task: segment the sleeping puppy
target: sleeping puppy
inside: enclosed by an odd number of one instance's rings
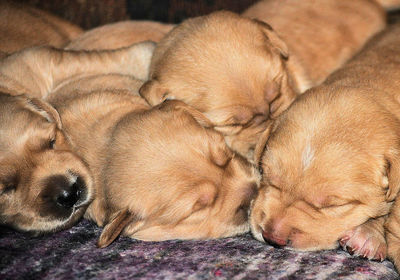
[[[38,99],[29,99],[23,95],[13,96],[4,93],[0,93],[0,186],[0,224],[4,224],[18,230],[37,233],[52,232],[70,227],[82,216],[93,197],[92,178],[87,165],[78,154],[72,151],[69,140],[64,133],[58,113],[47,103]]]
[[[7,57],[0,70],[1,75],[15,79],[4,88],[19,87],[40,95],[55,108],[60,115],[64,131],[76,151],[87,163],[93,177],[96,196],[84,216],[104,227],[98,245],[104,247],[111,243],[120,233],[140,240],[200,239],[230,236],[248,231],[248,208],[257,190],[258,174],[250,163],[229,149],[220,133],[211,128],[211,123],[205,116],[182,102],[171,101],[152,108],[137,94],[143,82],[135,78],[142,65],[134,60],[150,61],[151,43],[143,43],[114,51],[92,52],[63,51],[45,48],[37,48]],[[24,71],[22,75],[15,75],[19,71]]]
[[[157,105],[167,99],[175,99],[183,101],[203,113],[210,119],[217,130],[223,133],[229,146],[251,160],[255,144],[261,133],[266,128],[268,119],[274,118],[287,108],[299,93],[319,83],[348,59],[375,33],[383,29],[385,25],[385,17],[383,9],[373,1],[365,0],[348,1],[344,0],[332,0],[316,1],[312,0],[294,1],[269,0],[264,3],[267,11],[270,7],[271,15],[266,11],[267,17],[262,17],[270,24],[225,11],[216,12],[209,15],[186,20],[175,28],[160,41],[154,53],[151,65],[149,79],[140,90],[140,94],[150,105]],[[244,16],[252,16],[251,9]]]
[[[322,85],[310,90],[300,97],[265,131],[256,148],[255,157],[263,174],[261,185],[258,196],[252,204],[250,221],[252,232],[256,239],[280,246],[303,250],[333,249],[340,244],[356,254],[372,259],[384,259],[386,255],[386,245],[383,225],[400,188],[400,59],[400,25],[397,25],[375,39],[355,58],[342,69],[331,75]],[[395,260],[397,266],[400,255],[392,250],[390,246],[396,246],[400,236],[395,219],[399,218],[396,206],[392,211],[393,217],[388,224],[389,257]]]
[[[158,42],[175,26],[171,24],[167,24],[151,21],[124,21],[120,22],[104,25],[85,32],[69,43],[64,49],[77,50],[99,50],[114,49],[124,47],[143,41],[149,41]]]
[[[24,48],[42,45],[48,45],[56,47],[62,47],[71,40],[75,38],[83,32],[81,28],[65,20],[45,12],[26,5],[17,4],[10,1],[0,1],[0,51],[4,53],[11,53]]]

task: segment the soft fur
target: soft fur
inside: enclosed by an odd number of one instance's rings
[[[167,24],[151,21],[123,21],[120,22],[104,25],[85,32],[71,42],[66,47],[66,49],[84,50],[99,50],[114,49],[124,47],[143,41],[148,41],[158,42],[175,26],[171,24]]]
[[[383,224],[400,189],[400,59],[400,24],[374,39],[365,50],[342,69],[333,74],[326,82],[303,95],[265,131],[256,149],[256,158],[263,173],[261,188],[258,196],[252,205],[251,216],[251,228],[254,235],[258,240],[302,250],[328,249],[337,247],[339,240],[342,246],[348,247],[357,254],[370,258],[383,259],[386,253]],[[391,210],[390,217],[387,222],[388,254],[398,267],[400,258],[399,249],[398,205]]]
[[[64,133],[58,113],[47,103],[38,99],[29,99],[23,96],[16,96],[0,93],[0,125],[1,129],[0,138],[0,223],[4,224],[19,230],[37,233],[51,232],[69,227],[82,217],[88,205],[93,198],[93,187],[91,174],[85,161],[71,149],[71,144],[68,138]]]
[[[17,4],[7,0],[5,1],[0,1],[0,59],[2,55],[1,52],[5,54],[14,52],[21,49],[34,46],[47,45],[57,47],[62,47],[71,40],[74,39],[84,31],[81,28],[65,20],[45,12],[26,5]]]
[[[212,238],[234,235],[248,231],[248,208],[257,190],[258,174],[246,160],[229,149],[220,133],[212,129],[209,121],[204,115],[183,103],[178,101],[167,102],[152,109],[137,93],[143,82],[134,77],[142,77],[147,71],[154,45],[150,43],[141,43],[115,51],[90,52],[64,51],[46,48],[32,49],[7,57],[0,66],[1,80],[4,90],[12,94],[26,92],[44,99],[56,109],[60,116],[63,130],[77,154],[83,158],[92,174],[96,196],[86,212],[86,217],[93,220],[100,226],[105,226],[99,241],[99,247],[107,246],[121,233],[138,239],[149,240]]]
[[[243,16],[225,11],[215,12],[209,15],[186,20],[175,28],[162,39],[155,50],[151,65],[149,80],[140,90],[140,94],[152,105],[156,105],[167,99],[181,100],[201,111],[211,120],[216,129],[224,133],[227,143],[234,149],[251,160],[255,144],[270,118],[275,118],[287,108],[299,93],[322,82],[331,73],[358,51],[371,36],[385,27],[385,13],[377,3],[369,0],[323,0],[319,1],[309,0],[297,1],[268,0],[256,5],[245,12]],[[247,17],[259,18],[254,20]]]

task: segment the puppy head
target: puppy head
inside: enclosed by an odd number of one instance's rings
[[[211,123],[204,115],[180,101],[167,101],[161,105],[153,108],[139,117],[135,116],[128,117],[116,130],[109,155],[110,164],[106,170],[106,195],[109,209],[108,220],[99,242],[100,247],[108,245],[121,231],[126,235],[142,240],[193,239],[204,239],[236,235],[248,231],[248,208],[257,191],[258,174],[244,158],[232,152],[227,146],[222,135],[218,132],[208,127]]]
[[[56,110],[43,101],[36,99],[29,99],[23,96],[12,96],[5,94],[0,94],[0,167],[0,223],[10,226],[18,230],[31,231],[36,233],[53,231],[69,227],[82,216],[93,195],[92,186],[92,180],[86,165],[79,157],[71,152],[68,142],[62,130],[60,118]]]
[[[337,94],[333,97],[324,92],[320,94],[306,94],[300,98],[266,131],[256,149],[256,157],[263,175],[259,193],[252,205],[250,221],[252,233],[258,240],[298,249],[311,250],[335,248],[346,231],[365,222],[370,218],[386,215],[399,188],[399,147],[398,143],[400,128],[399,122],[371,98],[360,93],[342,90],[342,94]]]
[[[221,11],[208,15],[187,20],[167,34],[157,46],[153,56],[150,71],[150,80],[141,87],[140,94],[152,105],[157,105],[167,99],[181,100],[205,114],[219,131],[228,136],[243,134],[234,140],[228,140],[234,149],[243,155],[247,155],[254,148],[256,136],[252,136],[262,130],[256,127],[264,125],[264,121],[271,117],[279,115],[292,101],[296,95],[291,85],[290,78],[287,74],[285,63],[288,56],[288,51],[286,45],[268,25],[259,21],[249,19],[230,12]]]

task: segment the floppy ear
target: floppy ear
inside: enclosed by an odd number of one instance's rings
[[[287,46],[286,44],[278,35],[269,24],[257,19],[253,19],[253,20],[262,30],[265,35],[268,39],[271,44],[280,54],[284,59],[288,59],[289,55],[289,51]]]
[[[135,222],[135,216],[130,213],[128,209],[118,211],[111,220],[111,221],[106,224],[101,234],[97,243],[98,248],[104,248],[110,245],[121,233],[126,227],[129,223]]]
[[[164,111],[169,111],[173,110],[178,111],[182,111],[189,114],[190,115],[202,126],[207,128],[211,128],[214,126],[212,122],[202,113],[191,106],[190,106],[183,102],[178,100],[167,100],[160,105],[159,108],[160,109]]]
[[[26,98],[27,102],[27,107],[43,116],[44,117],[50,122],[55,123],[60,130],[62,129],[62,124],[60,116],[56,109],[53,107],[48,103],[40,99],[35,98],[31,98],[31,99]]]
[[[258,165],[260,162],[268,140],[272,130],[272,127],[273,121],[269,121],[268,125],[264,132],[261,135],[261,136],[257,142],[254,152],[254,163]]]
[[[400,189],[400,155],[395,154],[397,155],[390,155],[386,157],[387,161],[386,172],[386,174],[388,178],[388,189],[386,195],[386,200],[390,202],[394,201],[398,194]]]
[[[152,107],[161,103],[166,99],[167,89],[161,86],[161,85],[157,80],[153,79],[148,81],[143,84],[139,90],[139,92],[140,96],[146,100]]]

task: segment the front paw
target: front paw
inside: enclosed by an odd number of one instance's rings
[[[351,255],[360,256],[366,258],[370,260],[377,260],[382,261],[386,258],[387,252],[387,246],[386,241],[384,237],[380,232],[369,226],[365,224],[359,226],[352,230],[347,231],[344,235],[339,242],[343,249],[348,251]]]

